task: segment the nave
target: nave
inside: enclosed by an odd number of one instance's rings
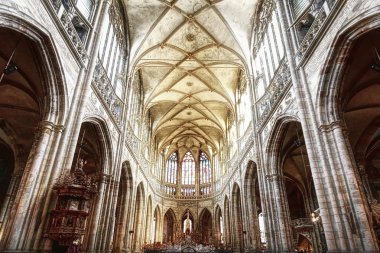
[[[372,253],[379,252],[380,228],[380,85],[380,0],[242,0],[238,2],[231,0],[8,0],[0,3],[0,252],[79,253],[141,252],[150,253],[192,252],[211,253],[291,252]]]

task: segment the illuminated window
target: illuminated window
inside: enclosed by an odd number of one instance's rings
[[[82,14],[88,19],[90,18],[94,4],[92,0],[79,0],[77,3],[77,7]]]
[[[210,162],[207,156],[204,152],[201,151],[200,158],[200,184],[210,183],[211,181],[211,169]],[[205,190],[208,191],[203,193],[207,194],[209,190]]]
[[[177,180],[177,175],[178,159],[177,154],[175,151],[168,159],[166,165],[166,169],[165,180],[166,182],[175,184]]]
[[[182,185],[194,185],[195,183],[195,163],[194,158],[190,151],[188,151],[185,155],[182,162],[182,179],[181,181]]]

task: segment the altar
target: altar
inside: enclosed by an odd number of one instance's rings
[[[197,242],[198,237],[196,233],[187,234],[183,233],[175,242],[169,244],[163,243],[146,244],[143,249],[145,253],[155,253],[159,252],[176,253],[182,252],[187,253],[195,252],[206,253],[210,252],[211,253],[215,252],[218,253],[228,253],[232,252],[232,249],[222,244],[217,245],[211,244],[207,244],[207,245]]]

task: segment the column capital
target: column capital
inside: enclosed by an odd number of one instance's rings
[[[271,181],[269,182],[276,181],[280,181],[278,180],[282,179],[283,175],[277,174],[270,174],[265,176],[266,180]]]
[[[42,120],[44,121],[39,122],[37,129],[37,131],[41,131],[42,132],[46,131],[61,132],[63,131],[64,127],[63,125],[58,125],[52,122],[46,120]]]
[[[343,121],[341,120],[337,120],[330,123],[324,124],[323,124],[319,126],[319,130],[322,132],[330,132],[336,129],[341,128],[344,132],[345,130],[346,132],[347,128]]]

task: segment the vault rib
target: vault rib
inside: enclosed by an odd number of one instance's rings
[[[132,59],[138,55],[138,53],[151,33],[160,22],[170,10],[172,8],[167,7],[160,15],[155,21],[149,29],[145,36],[142,40],[140,44],[136,50],[135,52],[136,52],[134,56],[130,58],[132,58]],[[171,3],[175,3],[179,0],[173,0],[173,2]],[[131,61],[134,62],[139,62],[137,61]]]

